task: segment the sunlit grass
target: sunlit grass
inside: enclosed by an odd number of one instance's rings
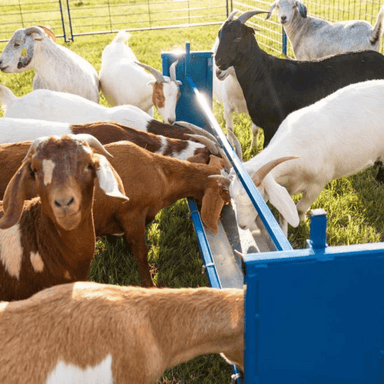
[[[383,188],[378,186],[374,179],[375,170],[370,169],[355,176],[330,182],[312,207],[323,207],[328,213],[327,241],[329,245],[352,244],[383,241],[383,217],[384,197]],[[147,242],[149,249],[149,260],[154,281],[160,286],[181,287],[207,286],[207,279],[203,272],[198,246],[185,199],[181,200],[172,206],[159,212],[152,224],[147,229]],[[210,50],[216,36],[218,27],[201,27],[162,31],[133,32],[130,43],[139,60],[161,70],[161,52],[179,49],[184,50],[186,40],[190,42],[192,50]],[[123,241],[119,239],[113,247],[103,239],[99,239],[95,258],[89,276],[91,280],[105,283],[125,285],[139,285],[139,278],[136,263]],[[231,368],[217,355],[207,355],[167,371],[161,383],[218,383],[222,384],[230,383]],[[65,45],[91,62],[98,71],[101,65],[101,55],[104,48],[113,39],[114,35],[96,35],[98,36],[79,37],[72,43]],[[32,91],[33,70],[19,74],[8,74],[0,73],[0,82],[10,88],[18,97]],[[251,133],[249,117],[239,114],[234,114],[235,132],[242,146],[245,161],[255,155],[256,151],[250,151]],[[289,228],[289,240],[295,248],[303,248],[309,233],[309,219],[295,229]],[[221,104],[214,103],[214,112],[221,126],[225,126]],[[261,134],[259,145],[260,150],[263,136]],[[101,103],[108,105],[103,97]],[[5,44],[0,44],[1,51]]]

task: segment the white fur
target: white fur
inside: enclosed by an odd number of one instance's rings
[[[352,175],[372,165],[384,157],[384,132],[383,128],[384,114],[384,80],[374,80],[347,86],[312,105],[291,113],[282,123],[268,146],[260,153],[243,165],[252,178],[258,169],[272,160],[288,156],[298,156],[299,158],[284,162],[272,169],[258,188],[265,201],[270,201],[279,211],[286,221],[295,227],[305,218],[305,213],[328,182],[333,179]],[[243,228],[253,228],[257,213],[236,175],[235,174],[229,189],[236,207],[238,224]],[[303,192],[303,196],[295,211],[293,201],[289,196]]]
[[[33,84],[34,89],[44,88],[57,91],[73,93],[84,97],[97,103],[99,100],[99,81],[97,73],[93,66],[89,62],[70,50],[62,46],[57,44],[49,37],[45,34],[41,28],[36,27],[42,34],[37,33],[27,34],[28,29],[18,29],[14,34],[4,49],[0,58],[0,69],[4,72],[8,73],[21,72],[33,68],[36,72]],[[31,60],[25,67],[19,68],[18,64],[22,58],[23,49],[27,49],[28,55],[32,55]]]
[[[56,365],[53,371],[49,374],[45,384],[113,384],[112,365],[112,357],[109,353],[100,363],[93,367],[88,366],[84,369],[72,364],[68,364],[61,360]]]
[[[382,23],[384,15],[384,6],[379,12],[375,26],[373,28],[367,21],[344,21],[335,23],[331,23],[325,20],[309,16],[303,17],[307,10],[304,4],[297,0],[276,0],[271,6],[269,12],[272,13],[274,8],[277,7],[279,21],[283,26],[292,45],[295,55],[298,60],[310,60],[320,58],[331,55],[355,51],[366,50],[372,50],[379,51],[380,47],[380,36],[382,33]]]
[[[153,90],[153,86],[156,81],[153,75],[148,73],[145,69],[135,63],[139,61],[127,43],[130,35],[124,31],[120,31],[110,45],[106,46],[102,54],[102,62],[100,74],[101,89],[106,98],[112,106],[128,104],[136,106],[146,112],[152,114],[151,110],[154,104],[152,98]],[[176,116],[175,113],[176,104],[178,99],[179,87],[180,82],[176,82],[164,75],[163,87],[165,99],[165,106],[157,109],[166,123],[174,124]]]
[[[136,129],[146,131],[148,122],[152,120],[152,117],[137,107],[130,105],[125,105],[109,108],[92,102],[82,97],[72,94],[47,90],[35,90],[19,98],[15,96],[10,89],[0,84],[0,101],[5,117],[36,119],[77,124],[85,123],[104,120],[108,120],[120,123]]]

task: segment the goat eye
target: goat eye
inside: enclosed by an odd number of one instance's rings
[[[235,38],[234,41],[236,43],[240,42],[242,39],[241,35],[240,37]]]
[[[87,170],[91,170],[92,171],[94,169],[93,164],[89,163],[87,167]]]

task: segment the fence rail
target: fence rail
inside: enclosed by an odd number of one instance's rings
[[[227,16],[227,1],[219,0],[208,1],[204,0],[132,0],[128,1],[110,0],[90,0],[86,1],[78,0],[50,0],[37,2],[29,0],[3,0],[0,6],[0,41],[7,41],[16,29],[23,28],[33,25],[45,25],[54,31],[57,37],[64,37],[65,41],[70,41],[76,36],[96,34],[114,33],[122,29],[132,31],[171,28],[190,26],[220,24]]]
[[[115,33],[122,29],[133,31],[157,29],[178,28],[189,26],[195,26],[221,24],[232,9],[243,11],[254,9],[261,9],[268,10],[273,1],[257,0],[230,1],[226,0],[101,0],[41,0],[37,2],[33,0],[2,0],[0,7],[0,42],[5,42],[10,38],[16,29],[23,28],[33,25],[45,25],[50,27],[55,33],[57,37],[63,37],[65,41],[73,40],[75,36],[98,34]],[[344,20],[365,20],[374,25],[382,3],[377,0],[368,1],[358,0],[306,0],[304,2],[308,9],[308,15],[325,19],[332,22]],[[262,48],[270,50],[278,54],[286,51],[289,56],[294,57],[289,41],[285,42],[282,28],[275,13],[269,21],[258,21],[256,26],[251,19],[248,23],[258,28],[257,39]]]

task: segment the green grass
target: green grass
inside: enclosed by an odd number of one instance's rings
[[[329,245],[353,244],[383,241],[383,219],[384,195],[383,188],[378,186],[374,179],[375,170],[369,169],[355,176],[330,182],[321,194],[312,208],[323,207],[328,213],[327,241]],[[149,247],[149,260],[154,281],[160,286],[179,287],[195,287],[207,285],[207,279],[204,273],[196,239],[185,200],[181,200],[170,207],[159,212],[154,221],[147,229],[147,243]],[[186,41],[190,41],[192,50],[209,50],[212,46],[218,30],[218,26],[177,29],[164,31],[133,32],[130,43],[139,60],[155,67],[161,71],[161,52],[177,49],[183,49]],[[91,280],[105,283],[125,285],[136,285],[140,283],[135,261],[120,239],[113,247],[102,239],[98,239],[96,255],[89,276]],[[217,355],[202,356],[167,371],[159,383],[200,383],[230,383],[231,368]],[[104,48],[113,39],[114,35],[98,35],[76,38],[74,42],[65,45],[88,60],[99,70],[101,63],[101,55]],[[6,84],[18,97],[32,90],[33,70],[18,74],[8,74],[0,73],[0,83]],[[248,117],[238,114],[235,118],[235,132],[242,144],[245,161],[256,154],[249,151],[251,137],[250,122]],[[295,229],[289,228],[289,240],[295,248],[303,248],[309,233],[309,219]],[[224,127],[222,106],[214,102],[214,112],[221,126]],[[108,105],[103,97],[101,103]],[[0,44],[1,51],[5,44]]]

